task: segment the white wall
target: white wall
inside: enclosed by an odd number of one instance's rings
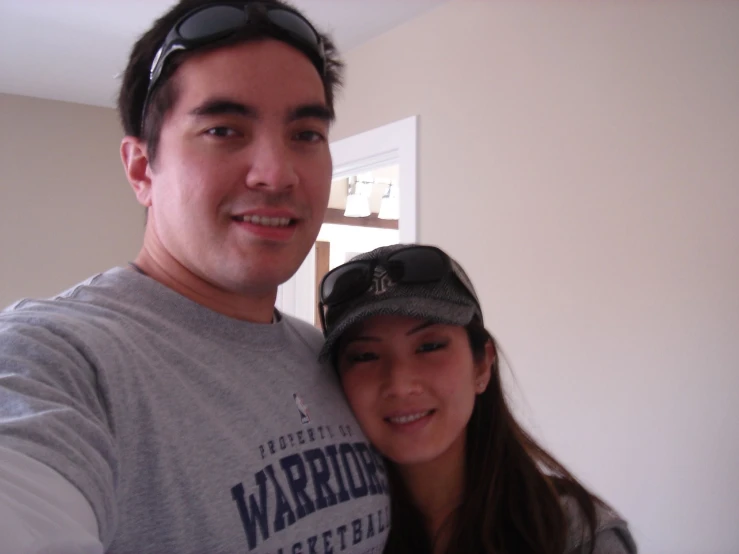
[[[482,296],[488,324],[510,359],[520,393],[519,404],[536,433],[582,479],[627,516],[644,554],[739,553],[739,166],[739,2],[519,2],[455,0],[355,50],[348,54],[348,78],[333,139],[339,139],[412,115],[419,115],[419,215],[421,240],[447,248],[467,267]]]
[[[0,94],[0,242],[0,309],[22,297],[42,297],[54,295],[95,273],[125,263],[137,254],[144,228],[144,211],[136,202],[123,170],[118,152],[122,133],[114,110],[10,95]]]

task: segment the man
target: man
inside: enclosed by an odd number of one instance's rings
[[[121,86],[119,110],[126,134],[121,147],[122,162],[138,201],[148,210],[143,247],[130,267],[112,269],[49,301],[22,301],[0,314],[0,533],[3,553],[38,553],[380,552],[388,530],[387,484],[382,464],[370,449],[345,403],[333,373],[316,362],[322,338],[315,328],[274,311],[277,287],[295,273],[315,240],[327,206],[332,170],[327,138],[341,66],[332,43],[296,11],[277,1],[224,2],[181,0],[135,44]]]

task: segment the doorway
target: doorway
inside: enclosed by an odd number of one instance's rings
[[[414,116],[331,143],[331,149],[334,165],[332,192],[327,215],[317,241],[330,244],[313,248],[295,275],[278,289],[276,307],[283,312],[315,324],[317,320],[317,285],[324,273],[354,255],[387,244],[417,241],[417,117]],[[351,195],[368,198],[371,213],[352,211],[347,204]],[[392,196],[397,206],[390,219],[380,216],[384,196]],[[329,261],[328,270],[325,264],[326,257]]]

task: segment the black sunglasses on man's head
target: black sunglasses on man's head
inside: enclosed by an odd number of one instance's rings
[[[189,51],[226,38],[244,29],[248,24],[256,19],[267,24],[290,44],[298,48],[309,57],[321,76],[325,74],[326,65],[323,40],[312,24],[299,13],[287,7],[266,2],[225,2],[221,4],[213,4],[195,9],[184,16],[173,26],[154,58],[150,69],[149,82],[142,112],[142,121],[146,114],[149,99],[161,76],[167,61],[174,53],[181,51]]]

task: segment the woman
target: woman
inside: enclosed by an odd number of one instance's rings
[[[366,435],[385,458],[392,499],[391,531],[385,552],[548,554],[591,552],[598,554],[633,554],[637,549],[624,521],[579,483],[558,461],[536,443],[513,418],[502,388],[495,341],[484,326],[482,312],[471,282],[458,264],[437,247],[415,245],[394,245],[363,254],[329,272],[321,283],[319,308],[326,341],[321,357],[333,361],[350,404]]]

